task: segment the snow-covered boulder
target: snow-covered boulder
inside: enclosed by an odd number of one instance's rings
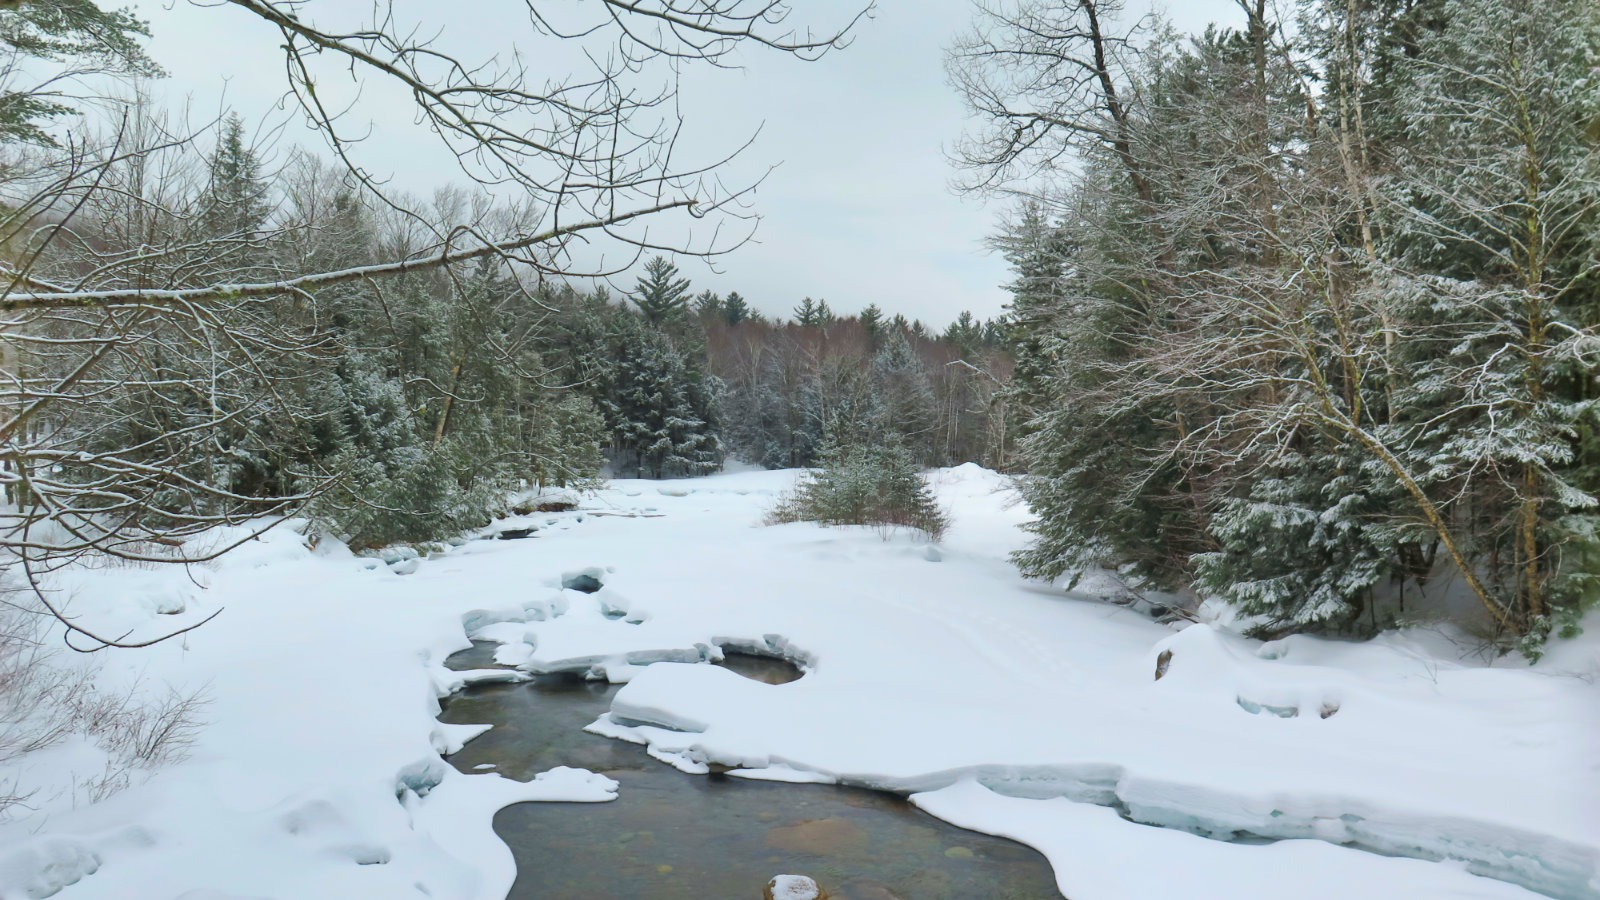
[[[767,883],[763,893],[764,900],[827,900],[828,896],[811,877],[801,875],[783,874],[776,876]]]

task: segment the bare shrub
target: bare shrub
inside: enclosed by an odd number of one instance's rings
[[[12,589],[0,589],[0,765],[9,764],[75,736],[88,737],[107,754],[104,771],[66,786],[75,801],[95,802],[133,784],[140,774],[184,759],[200,728],[199,711],[206,701],[202,691],[184,693],[171,688],[154,699],[137,684],[123,690],[106,690],[96,684],[97,666],[63,658],[46,641],[53,618],[18,601],[24,595]],[[37,791],[26,788],[16,775],[0,776],[0,821],[27,803]]]

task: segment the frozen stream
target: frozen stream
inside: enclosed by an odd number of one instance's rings
[[[583,767],[619,781],[619,799],[606,804],[522,803],[505,808],[494,819],[495,830],[514,852],[518,872],[510,900],[607,900],[611,898],[757,900],[768,877],[787,872],[812,875],[837,900],[1054,900],[1060,896],[1046,857],[1021,844],[957,828],[928,815],[895,795],[855,788],[763,782],[723,776],[688,776],[649,757],[643,747],[586,733],[581,730],[607,709],[618,686],[563,676],[546,676],[530,683],[479,685],[447,699],[441,720],[459,724],[492,723],[495,727],[449,758],[461,772],[480,772],[487,766],[520,781],[556,766]],[[748,677],[776,683],[795,676],[787,662],[731,653],[725,664]],[[449,659],[451,668],[491,667],[493,644],[480,644]]]

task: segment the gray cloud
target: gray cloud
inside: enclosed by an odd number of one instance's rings
[[[1003,260],[983,249],[1003,208],[953,195],[943,149],[962,132],[962,111],[944,81],[942,48],[970,21],[970,0],[880,0],[875,18],[861,22],[851,47],[812,64],[753,50],[741,51],[739,70],[691,69],[682,76],[682,106],[689,130],[683,149],[692,157],[709,160],[730,151],[759,131],[756,142],[727,169],[726,180],[737,185],[765,177],[754,204],[763,219],[754,241],[710,267],[692,258],[680,264],[697,289],[738,290],[764,312],[784,315],[804,296],[827,299],[835,311],[852,312],[870,303],[940,326],[965,308],[984,318],[998,313],[1007,298],[999,286],[1008,278]],[[284,135],[292,141],[313,141],[292,116],[275,108],[282,95],[283,68],[272,29],[227,5],[196,6],[177,0],[137,0],[154,33],[153,54],[172,74],[156,91],[171,104],[188,96],[198,119],[227,104],[254,121],[290,121]],[[456,177],[432,137],[411,124],[404,95],[365,84],[349,122],[371,124],[373,137],[360,149],[363,165],[420,194]],[[401,2],[400,9],[442,28],[441,40],[475,58],[504,52],[530,29],[517,1],[471,0],[454,4]],[[1179,28],[1196,31],[1212,20],[1236,21],[1238,7],[1227,0],[1204,0],[1172,7],[1167,13]],[[792,20],[824,29],[850,18],[861,0],[795,2]],[[371,10],[370,0],[318,0],[304,8],[308,16],[347,15],[353,23]],[[553,78],[580,61],[570,48],[551,50],[540,43],[538,61]],[[353,100],[358,86],[330,71],[327,88]]]

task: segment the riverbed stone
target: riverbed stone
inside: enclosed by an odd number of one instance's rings
[[[812,878],[802,875],[784,874],[775,876],[766,885],[763,892],[763,900],[827,900],[828,894],[818,886]]]
[[[768,830],[765,841],[768,845],[796,853],[806,853],[824,856],[837,856],[869,845],[871,837],[863,828],[846,818],[840,817],[829,817],[817,819],[809,819],[794,823],[774,827]]]

